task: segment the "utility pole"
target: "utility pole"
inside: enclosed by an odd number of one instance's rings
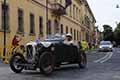
[[[7,55],[6,54],[6,0],[4,0],[4,5],[3,3],[4,7],[3,5],[4,9],[3,12],[4,10],[4,45],[3,52],[3,56]],[[3,62],[5,59],[4,57]]]

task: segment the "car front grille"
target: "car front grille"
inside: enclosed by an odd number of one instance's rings
[[[27,52],[26,56],[27,60],[32,60],[33,56],[33,49],[32,45],[28,45],[26,48]]]

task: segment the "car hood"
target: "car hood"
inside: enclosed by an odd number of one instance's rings
[[[34,46],[38,45],[36,44],[38,43],[31,41],[30,42],[26,44],[26,46],[30,45]]]
[[[112,45],[101,45],[98,47],[112,47]]]
[[[52,45],[52,42],[40,42],[43,46],[47,48]]]
[[[47,47],[51,46],[52,42],[43,42],[45,41],[39,43],[41,44],[45,47],[47,48]],[[30,45],[34,46],[33,47],[37,45],[37,43],[32,41],[30,41],[30,42],[26,44],[26,46]]]

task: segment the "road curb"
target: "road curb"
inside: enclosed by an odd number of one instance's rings
[[[92,54],[97,52],[97,50],[95,48],[94,50],[90,50],[86,51],[86,53],[91,54],[92,52]]]
[[[0,67],[7,66],[8,66],[8,64],[4,64],[2,60],[0,58]]]

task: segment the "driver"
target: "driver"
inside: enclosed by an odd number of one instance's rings
[[[73,44],[72,35],[70,33],[66,34],[66,35],[64,43],[68,45]]]

